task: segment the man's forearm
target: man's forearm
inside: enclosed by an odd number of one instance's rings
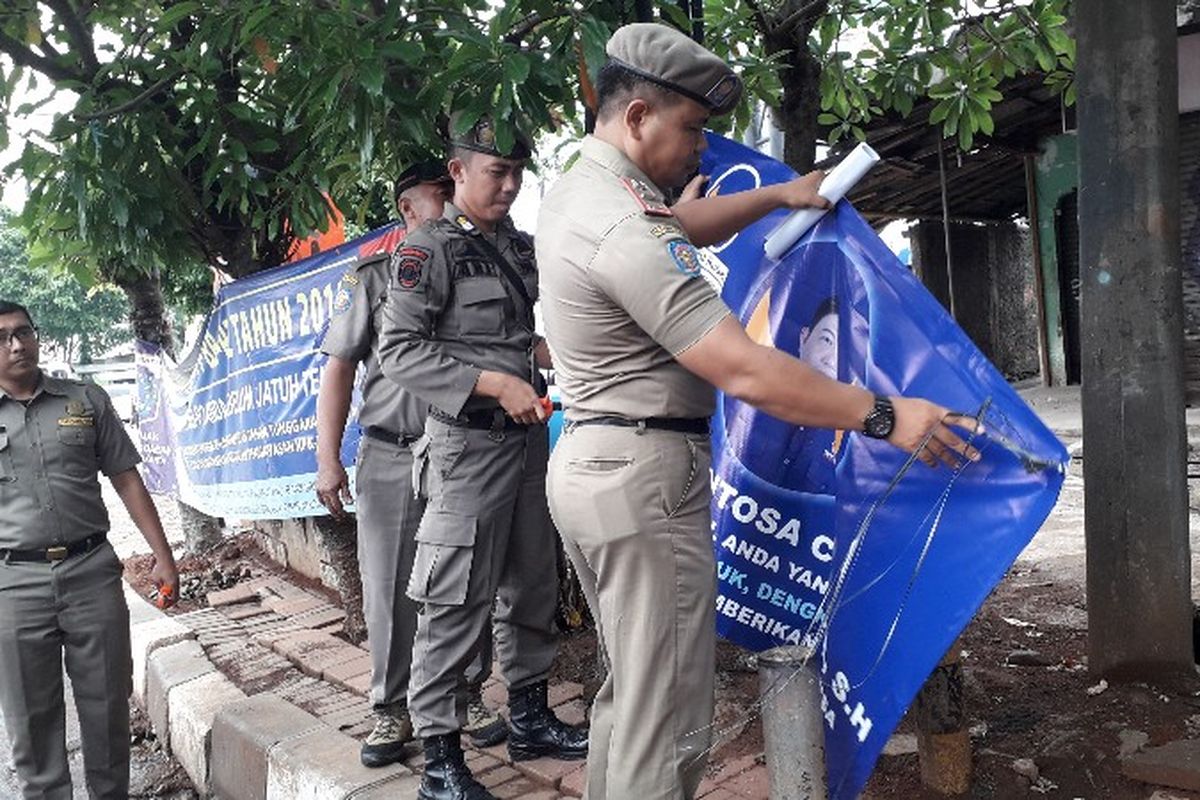
[[[340,452],[345,427],[348,417],[356,369],[356,362],[330,355],[322,376],[317,399],[317,461],[340,461]]]
[[[700,247],[710,246],[721,242],[784,204],[779,185],[773,185],[726,195],[706,196],[677,204],[672,209],[676,217],[693,244]]]
[[[133,468],[110,477],[111,482],[132,520],[149,546],[156,559],[167,564],[174,559],[158,513],[137,469]]]

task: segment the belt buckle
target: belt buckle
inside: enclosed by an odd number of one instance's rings
[[[59,562],[68,557],[69,553],[67,546],[55,546],[47,548],[46,553],[47,561],[54,563],[55,562]]]

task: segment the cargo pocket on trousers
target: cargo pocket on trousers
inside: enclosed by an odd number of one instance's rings
[[[465,603],[470,583],[478,518],[447,511],[427,510],[416,535],[417,549],[407,592],[411,600],[439,605],[457,606]]]

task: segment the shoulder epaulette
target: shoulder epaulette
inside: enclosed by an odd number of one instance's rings
[[[638,179],[629,177],[622,177],[622,183],[641,208],[643,213],[648,216],[659,217],[670,217],[674,216],[671,210],[653,189],[644,182]]]

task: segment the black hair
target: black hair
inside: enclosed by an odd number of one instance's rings
[[[21,313],[25,315],[31,326],[35,324],[28,309],[24,306],[18,303],[2,299],[0,299],[0,315],[6,315],[16,313]]]
[[[619,62],[609,59],[598,72],[595,84],[597,100],[597,119],[604,120],[625,107],[632,100],[639,97],[657,103],[669,105],[683,99],[683,95],[668,89],[638,75],[625,67]]]
[[[835,315],[839,312],[837,296],[830,296],[818,305],[809,323],[808,327],[810,331],[814,328],[821,319],[831,314]]]

